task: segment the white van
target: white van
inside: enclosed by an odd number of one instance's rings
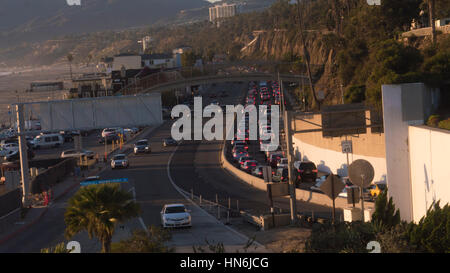
[[[36,136],[32,142],[34,148],[36,149],[43,148],[58,147],[64,144],[64,139],[62,135],[57,133],[54,134],[43,134]]]

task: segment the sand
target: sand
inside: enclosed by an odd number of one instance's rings
[[[10,120],[14,114],[13,111],[11,117],[8,113],[8,106],[18,102],[32,102],[63,99],[65,94],[67,94],[71,85],[69,68],[69,64],[56,64],[56,65],[33,68],[14,68],[8,69],[2,68],[0,75],[0,125],[3,124],[9,126]],[[37,81],[63,81],[64,83],[65,90],[45,92],[26,92],[26,90],[30,88],[30,83]],[[72,67],[74,76],[78,74],[91,72],[92,68],[86,68],[86,66],[79,66],[74,64]],[[6,72],[14,72],[5,76]]]

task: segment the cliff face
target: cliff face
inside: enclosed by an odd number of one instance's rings
[[[335,62],[336,52],[328,41],[329,32],[323,32],[309,31],[306,36],[306,44],[312,66],[316,68],[321,67],[316,75],[320,78],[316,83],[316,91],[321,90],[325,91],[326,101],[339,101],[341,96],[341,88],[336,75],[336,67]],[[303,49],[300,37],[297,33],[292,33],[283,30],[264,32],[255,32],[253,36],[254,40],[248,39],[245,42],[248,46],[241,52],[243,57],[253,58],[257,57],[267,59],[272,59],[283,60],[288,54],[300,56],[304,59]]]

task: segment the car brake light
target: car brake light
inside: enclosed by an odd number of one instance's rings
[[[316,169],[311,171],[314,171],[312,172],[318,173],[318,170]]]

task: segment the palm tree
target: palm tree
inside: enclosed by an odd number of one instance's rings
[[[97,237],[102,245],[102,252],[106,253],[110,252],[111,246],[111,240],[115,230],[116,225],[138,216],[140,212],[140,208],[138,204],[134,202],[130,193],[120,189],[119,185],[110,185],[93,185],[81,188],[69,201],[65,214],[65,219],[66,227],[65,234],[68,239],[83,231],[87,231],[90,238]]]
[[[430,26],[432,30],[432,40],[434,46],[436,43],[436,36],[435,17],[435,0],[428,0],[427,3],[428,4],[429,20]]]
[[[70,75],[71,79],[73,79],[72,74],[72,63],[73,59],[74,59],[72,54],[69,53],[67,56],[67,59],[69,63],[70,69]]]

